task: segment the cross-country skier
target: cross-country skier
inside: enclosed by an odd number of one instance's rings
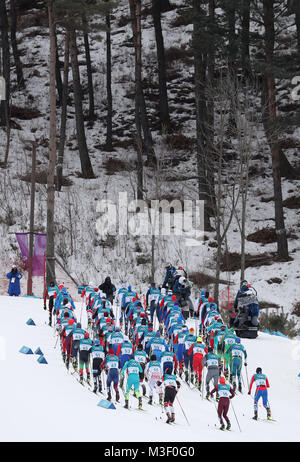
[[[173,405],[175,398],[177,393],[180,388],[180,383],[176,380],[176,376],[171,374],[171,370],[166,368],[166,371],[161,382],[157,382],[160,387],[162,385],[164,389],[164,407],[167,417],[166,423],[175,422],[175,413]]]
[[[80,382],[82,385],[83,381],[83,370],[85,366],[87,377],[87,383],[90,384],[90,372],[89,368],[90,356],[91,350],[93,345],[88,333],[89,332],[85,332],[84,337],[84,338],[80,340],[79,349],[79,366]]]
[[[231,371],[231,356],[232,355],[228,354],[228,350],[231,345],[235,344],[235,340],[237,337],[233,328],[230,328],[224,335],[221,339],[219,343],[221,347],[223,355],[224,363],[224,373],[225,377],[227,377],[229,373],[229,368]]]
[[[59,291],[58,287],[56,286],[54,281],[51,281],[48,288],[47,287],[45,292],[44,299],[44,310],[46,310],[47,309],[46,304],[47,296],[49,299],[48,307],[49,315],[49,326],[52,326],[52,312],[54,305],[54,300],[56,297]]]
[[[168,351],[169,347],[165,340],[160,336],[160,332],[158,330],[155,335],[155,337],[151,338],[147,344],[146,345],[146,349],[149,349],[149,354],[155,354],[158,360],[160,360],[161,355],[163,351]]]
[[[70,318],[72,319],[69,319],[68,324],[64,326],[64,329],[62,333],[65,337],[66,357],[66,366],[68,370],[69,368],[69,363],[71,358],[72,350],[73,337],[73,333],[76,328],[76,325],[74,319]]]
[[[162,375],[162,369],[160,361],[157,361],[156,355],[154,354],[150,356],[150,361],[146,364],[145,371],[145,377],[146,377],[148,381],[149,391],[149,404],[151,404],[152,406],[153,400],[153,392],[154,388],[156,388],[158,392],[159,396],[159,403],[162,404],[162,393],[160,388],[158,384],[159,381],[161,381]]]
[[[265,374],[262,373],[262,368],[258,367],[255,374],[252,377],[249,388],[248,394],[251,395],[252,384],[253,385],[255,381],[256,389],[254,399],[254,415],[253,419],[256,420],[258,419],[258,402],[261,397],[263,401],[263,405],[267,411],[267,419],[271,420],[271,412],[270,407],[268,401],[268,395],[267,388],[270,388],[269,382]]]
[[[72,352],[71,354],[72,358],[72,362],[74,370],[77,371],[78,365],[78,358],[77,360],[80,341],[80,340],[84,338],[85,330],[81,328],[81,323],[77,323],[75,328],[72,332],[72,339],[73,337],[72,346]]]
[[[214,382],[214,387],[216,387],[218,383],[220,373],[221,365],[221,361],[219,357],[215,354],[213,353],[213,349],[212,347],[208,347],[208,352],[203,359],[202,364],[203,367],[207,366],[206,383],[206,389],[207,393],[206,395],[206,399],[209,399],[210,394],[209,391],[209,385],[211,380],[215,381]],[[218,393],[217,395],[217,401],[218,399]]]
[[[99,392],[102,392],[101,371],[102,373],[102,364],[104,360],[105,356],[104,350],[103,346],[100,345],[100,342],[97,338],[94,342],[94,346],[93,346],[91,351],[92,361],[92,368],[94,387],[93,392],[96,393],[98,388]]]
[[[191,328],[189,330],[189,334],[185,336],[184,343],[184,349],[183,354],[184,354],[185,376],[185,382],[189,382],[190,379],[193,384],[194,379],[193,362],[193,355],[188,353],[192,344],[196,342],[197,338],[194,334],[194,330],[195,329]],[[190,371],[190,375],[189,377],[189,373]]]
[[[154,315],[156,308],[157,302],[159,298],[160,294],[160,290],[157,288],[155,283],[153,282],[147,292],[146,297],[146,307],[149,308],[149,303],[150,305],[150,315],[151,321],[153,324]]]
[[[120,329],[121,328],[117,327],[114,332],[113,332],[109,335],[108,340],[109,348],[112,348],[114,352],[116,355],[119,345],[123,343],[124,339],[124,336],[121,331],[120,333]]]
[[[127,306],[132,300],[134,298],[138,299],[136,292],[133,291],[131,286],[129,285],[126,292],[124,294],[123,292],[121,303],[121,313],[119,322],[121,327],[123,325],[125,312]]]
[[[119,392],[118,388],[119,376],[119,370],[118,368],[119,364],[119,360],[112,349],[110,349],[105,359],[103,364],[103,368],[105,368],[107,375],[107,379],[106,384],[108,395],[107,400],[111,400],[112,399],[111,392],[111,385],[113,382],[113,386],[116,394],[116,401],[119,401]]]
[[[171,370],[171,372],[172,374],[174,370],[175,375],[177,371],[177,360],[175,354],[171,351],[165,351],[164,353],[163,351],[160,357],[162,371],[164,374],[167,368]]]
[[[242,389],[241,379],[242,359],[243,354],[246,362],[247,358],[247,353],[244,347],[241,343],[239,337],[235,338],[235,343],[230,346],[227,351],[227,354],[231,356],[230,363],[231,368],[230,373],[230,382],[232,382],[234,391],[236,390],[236,376],[238,379],[238,389],[241,393]],[[248,364],[245,362],[246,366]]]
[[[119,345],[116,354],[119,358],[120,364],[120,368],[122,369],[125,363],[130,360],[133,356],[134,348],[132,344],[129,340],[127,336],[124,336],[124,341],[120,344]]]
[[[211,397],[213,397],[213,395],[216,391],[219,396],[218,410],[217,411],[221,426],[220,429],[222,430],[226,429],[224,424],[223,419],[224,418],[227,424],[226,430],[230,430],[231,424],[229,419],[227,415],[229,409],[230,401],[235,395],[233,390],[228,383],[227,385],[224,377],[220,377],[219,382],[210,393]]]
[[[145,397],[146,393],[146,388],[144,382],[143,384],[144,378],[144,374],[146,363],[148,358],[146,353],[143,349],[142,344],[139,344],[137,350],[134,351],[133,359],[135,359],[140,365],[142,369],[142,373],[141,371],[139,375],[140,379],[140,383],[143,390],[143,394]]]
[[[195,373],[196,377],[195,385],[198,386],[199,390],[201,389],[202,375],[203,366],[202,365],[202,361],[204,356],[207,352],[207,348],[203,342],[203,341],[202,337],[198,337],[195,343],[193,343],[188,351],[188,354],[193,356],[193,369]]]
[[[128,409],[129,403],[129,397],[130,391],[133,385],[135,392],[135,394],[139,401],[139,409],[143,408],[142,407],[142,398],[139,391],[140,378],[139,374],[143,372],[142,368],[138,361],[131,359],[125,363],[122,369],[121,374],[121,387],[123,386],[124,376],[127,371],[126,395],[125,396],[125,405],[124,407]]]

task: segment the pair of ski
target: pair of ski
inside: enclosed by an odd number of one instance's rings
[[[268,422],[272,423],[277,422],[275,419],[271,418],[267,419],[269,418],[258,418],[256,419],[252,418],[252,420],[260,422]]]

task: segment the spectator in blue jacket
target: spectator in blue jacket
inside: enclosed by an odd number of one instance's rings
[[[8,294],[11,296],[19,296],[21,292],[20,285],[20,279],[22,278],[22,274],[18,271],[17,267],[13,267],[11,271],[12,272],[7,273],[6,277],[9,279],[9,283]]]

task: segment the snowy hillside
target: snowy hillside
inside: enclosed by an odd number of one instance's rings
[[[300,396],[300,378],[296,376],[300,371],[300,342],[276,337],[260,333],[257,340],[243,340],[248,353],[248,374],[252,374],[259,365],[267,375],[270,382],[269,399],[273,417],[277,422],[253,421],[253,399],[246,394],[247,378],[243,367],[243,394],[238,394],[232,401],[241,430],[239,428],[231,406],[229,416],[232,423],[232,432],[219,432],[216,410],[213,403],[203,400],[199,391],[191,390],[186,384],[182,385],[178,395],[190,425],[188,425],[177,402],[175,401],[177,424],[170,426],[164,423],[165,415],[161,421],[161,410],[159,405],[149,406],[144,398],[143,405],[144,411],[137,410],[137,400],[130,395],[130,410],[123,409],[122,404],[117,404],[117,410],[106,410],[96,405],[104,395],[95,396],[88,388],[83,388],[64,366],[53,329],[46,324],[48,315],[43,309],[41,299],[0,297],[0,363],[3,372],[0,383],[0,441],[93,441],[122,442],[145,441],[149,442],[176,441],[224,441],[228,442],[263,441],[299,441],[300,418],[299,414]],[[38,355],[25,355],[18,352],[23,345],[35,351],[39,346],[49,364],[38,364]],[[27,326],[26,321],[31,317],[37,326]],[[265,418],[265,410],[259,406],[259,417]],[[81,303],[77,303],[76,315],[80,317]],[[61,426],[61,418],[66,419],[66,425]],[[83,312],[83,326],[87,325]],[[125,402],[121,395],[121,403]]]
[[[76,136],[71,71],[70,102],[68,107],[67,136],[64,164],[65,187],[55,195],[56,254],[79,283],[87,283],[92,279],[100,284],[109,273],[117,284],[125,278],[141,293],[149,282],[151,271],[151,237],[118,236],[103,242],[96,228],[98,214],[97,205],[102,198],[117,201],[119,192],[127,192],[130,201],[135,195],[136,174],[135,170],[136,154],[132,141],[134,130],[134,59],[128,1],[121,0],[112,18],[113,100],[114,116],[113,120],[114,152],[104,152],[106,99],[105,88],[105,34],[101,32],[102,42],[97,39],[98,34],[90,34],[91,53],[95,93],[96,119],[94,123],[86,123],[87,143],[96,178],[88,181],[80,178],[80,166]],[[11,140],[8,168],[0,168],[0,257],[2,264],[0,279],[0,294],[7,294],[7,282],[5,274],[20,255],[14,232],[29,231],[30,184],[27,179],[31,166],[31,153],[21,140],[35,138],[38,144],[37,161],[39,179],[36,190],[35,232],[46,232],[46,196],[45,173],[48,167],[49,135],[49,97],[48,93],[49,61],[49,39],[46,21],[37,21],[44,13],[40,8],[22,13],[17,36],[26,79],[26,91],[13,88],[12,97],[13,102]],[[150,10],[143,10],[142,30],[145,96],[151,121],[156,154],[163,166],[161,190],[161,197],[195,199],[197,195],[195,143],[195,111],[193,84],[193,64],[189,53],[192,25],[181,22],[186,6],[181,0],[172,0],[173,8],[162,15],[164,38],[168,57],[167,79],[171,116],[176,128],[176,135],[187,137],[185,149],[175,147],[166,137],[159,135],[156,125],[158,105],[158,87],[156,69],[155,37]],[[292,304],[300,300],[299,291],[300,267],[298,181],[283,178],[283,199],[291,260],[287,262],[275,261],[276,242],[261,243],[247,240],[246,252],[252,256],[267,254],[268,263],[246,268],[246,278],[257,288],[259,300],[282,307],[285,313],[292,311]],[[255,135],[259,140],[254,146],[247,213],[246,236],[265,227],[274,228],[274,209],[271,158],[262,125]],[[161,284],[163,276],[163,264],[169,261],[176,265],[182,265],[189,273],[197,271],[213,276],[215,265],[215,233],[206,233],[206,241],[190,246],[188,232],[181,238],[162,237],[155,244],[155,281]],[[86,71],[83,38],[79,35],[78,41],[81,76],[84,93],[85,112],[87,107]],[[286,152],[292,165],[297,165],[299,130],[292,127],[287,141],[295,141]],[[233,220],[228,235],[228,248],[231,253],[240,252],[240,235]],[[152,171],[145,166],[145,182],[146,200],[156,197]],[[221,279],[232,283],[234,293],[240,281],[240,272],[236,269],[222,272]],[[296,39],[295,27],[290,18],[283,18],[287,22],[283,32],[282,43],[287,33],[292,35],[288,46],[295,50]],[[282,108],[290,102],[290,82],[284,82],[277,92]],[[64,32],[59,26],[57,30],[59,58],[62,65]],[[42,296],[43,281],[34,281],[34,295]],[[4,133],[1,128],[0,146],[3,153],[6,143]],[[59,280],[68,280],[58,267],[57,274]],[[198,296],[200,287],[193,286],[193,300]],[[21,281],[22,293],[26,292],[26,277]],[[228,150],[235,150],[235,139]],[[225,284],[219,288],[226,291]],[[13,87],[16,83],[13,72]]]

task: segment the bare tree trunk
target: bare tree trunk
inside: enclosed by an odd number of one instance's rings
[[[287,261],[289,257],[286,231],[285,227],[282,200],[279,149],[277,138],[278,134],[276,134],[277,120],[276,97],[275,80],[273,72],[273,59],[275,38],[274,21],[274,0],[263,0],[264,21],[265,31],[265,52],[266,64],[265,77],[268,99],[268,111],[272,157],[273,182],[274,190],[275,216],[275,223],[277,239],[277,249],[278,255],[283,259]]]
[[[112,70],[111,47],[111,29],[110,12],[106,16],[106,25],[107,29],[106,34],[106,79],[107,101],[107,116],[106,139],[106,151],[113,151],[112,132],[112,112],[113,108],[112,103]]]
[[[216,266],[215,279],[214,290],[214,301],[218,304],[219,291],[220,269],[221,265],[222,249],[221,225],[221,209],[222,187],[222,155],[220,155],[218,160],[217,171],[217,182],[216,205],[216,211],[217,209],[216,217],[216,231],[217,243]]]
[[[58,95],[58,102],[60,106],[62,103],[62,99],[63,87],[61,75],[60,65],[59,58],[57,42],[56,27],[55,30],[55,34],[56,58],[56,65],[55,69],[56,79],[56,84]]]
[[[140,70],[138,62],[137,30],[137,24],[135,8],[135,0],[129,0],[130,7],[133,36],[135,51],[135,114],[136,136],[137,160],[137,199],[142,201],[143,197],[143,172],[142,145],[141,124],[140,105],[141,107],[139,86],[140,78],[139,74]]]
[[[215,110],[214,97],[215,67],[215,26],[216,28],[215,19],[215,0],[209,0],[209,18],[207,26],[208,45],[207,58],[207,83],[208,87],[207,98],[207,146],[208,158],[210,159],[207,179],[209,190],[210,200],[214,205],[215,201],[214,169],[215,158],[214,145],[214,134],[215,118],[214,114]],[[210,206],[208,212],[210,216],[213,214]]]
[[[247,77],[251,75],[250,52],[250,12],[251,0],[242,0],[242,6],[241,4],[242,14],[242,20],[241,43],[241,63],[244,74]]]
[[[82,103],[82,91],[80,82],[80,78],[78,60],[78,52],[76,42],[76,33],[74,28],[71,28],[70,33],[70,50],[73,81],[74,101],[75,107],[76,129],[78,146],[81,165],[82,173],[83,178],[94,178],[94,175],[90,159],[86,142],[86,138],[85,133],[83,112]]]
[[[299,59],[300,57],[300,5],[299,0],[288,0],[288,5],[291,12],[295,14],[295,20],[297,31],[297,41],[298,51]]]
[[[46,279],[48,286],[51,281],[55,281],[55,244],[54,212],[55,190],[55,182],[54,178],[55,174],[56,156],[56,92],[55,79],[56,57],[56,49],[55,28],[53,20],[52,7],[52,1],[50,0],[48,4],[49,27],[50,41],[50,85],[49,89],[50,93],[50,123],[49,146],[49,162],[47,182],[47,237],[46,260]]]
[[[207,154],[207,111],[205,90],[206,84],[206,61],[202,47],[203,46],[204,38],[202,29],[203,25],[203,17],[200,4],[199,0],[193,0],[193,16],[194,20],[193,25],[193,48],[194,58],[195,80],[195,94],[196,116],[197,159],[198,187],[198,194],[199,200],[204,200],[204,230],[211,230],[210,221],[210,215],[209,211],[210,203],[210,193],[207,178],[208,167]]]
[[[129,0],[130,9],[134,43],[135,47],[135,74],[136,96],[136,105],[137,103],[141,127],[144,135],[144,144],[148,162],[153,165],[155,162],[155,152],[154,154],[152,135],[150,129],[147,113],[142,84],[142,60],[141,21],[141,0]]]
[[[16,34],[17,24],[17,12],[15,4],[15,0],[10,0],[10,16],[11,38],[11,42],[14,59],[16,69],[16,73],[17,81],[19,88],[24,88],[25,84],[23,74],[23,70],[19,52],[17,44]]]
[[[89,120],[95,120],[94,99],[93,81],[92,74],[92,68],[91,63],[90,50],[88,34],[88,23],[85,15],[83,13],[82,18],[84,29],[83,38],[84,36],[84,43],[86,59],[87,73],[88,84],[89,106]]]
[[[1,101],[0,112],[0,126],[4,126],[8,127],[10,122],[10,53],[9,48],[8,25],[8,20],[5,0],[0,0],[0,27],[2,47],[2,74],[5,80],[6,86],[6,99]]]
[[[164,43],[161,22],[162,0],[152,0],[152,14],[154,26],[156,42],[157,54],[158,67],[159,89],[159,100],[160,122],[161,129],[162,133],[170,133],[170,121],[168,101],[167,86],[166,76],[165,55]]]
[[[67,108],[68,92],[68,85],[69,81],[68,77],[69,73],[69,50],[70,32],[66,29],[65,40],[64,63],[64,70],[63,89],[62,98],[61,113],[60,136],[59,150],[58,154],[57,169],[57,190],[60,191],[61,189],[63,178],[63,166],[64,152],[66,136]]]
[[[236,26],[236,6],[237,0],[225,0],[225,9],[227,17],[228,25],[228,64],[230,72],[234,75],[235,73],[236,62],[237,50],[237,38],[235,30]]]

